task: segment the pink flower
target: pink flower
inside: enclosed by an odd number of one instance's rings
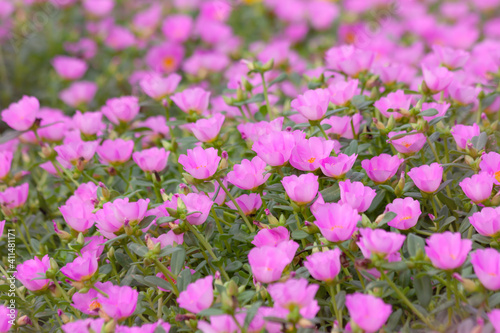
[[[202,180],[207,179],[213,176],[217,170],[219,163],[221,159],[218,155],[218,151],[213,148],[204,149],[200,147],[196,147],[193,149],[187,149],[187,155],[180,155],[178,159],[179,164],[183,166],[185,171],[189,173],[194,178]]]
[[[175,15],[171,15],[166,18],[162,26],[162,31],[166,38],[176,42],[182,43],[186,41],[189,37],[192,31],[193,27],[193,19],[188,15],[179,14]]]
[[[495,179],[489,174],[482,171],[481,173],[473,175],[472,177],[463,179],[459,184],[462,189],[468,198],[475,203],[480,203],[488,199],[492,192]]]
[[[376,191],[360,182],[351,182],[348,178],[347,180],[339,182],[340,194],[341,199],[339,203],[344,204],[348,204],[359,212],[365,212],[370,206],[372,202],[376,195]]]
[[[258,232],[254,237],[254,239],[251,243],[257,247],[270,246],[275,247],[279,244],[286,241],[290,241],[290,234],[287,228],[280,226],[272,229],[263,229]]]
[[[340,149],[340,145],[337,141],[331,140],[327,140],[317,137],[312,137],[308,139],[296,139],[296,145],[292,151],[290,159],[290,164],[296,169],[304,171],[314,171],[320,168],[321,162],[325,158],[329,157],[332,151],[338,152]]]
[[[6,222],[7,221],[3,220],[1,221],[0,222],[0,239],[3,236],[5,224]]]
[[[326,124],[332,127],[324,131],[328,134],[334,134],[338,137],[341,137],[349,139],[353,139],[354,135],[353,133],[358,134],[360,129],[360,125],[363,118],[360,114],[357,113],[352,116],[331,116],[321,121],[321,125]]]
[[[92,213],[94,209],[94,203],[87,201],[81,200],[77,197],[73,197],[68,199],[65,205],[59,207],[65,221],[73,230],[80,232],[85,232],[89,229],[94,225],[94,214]]]
[[[365,258],[371,258],[373,254],[374,256],[386,259],[387,258],[400,250],[406,238],[406,236],[392,232],[388,232],[382,229],[377,229],[365,228],[360,230],[361,236],[357,244],[360,248]]]
[[[481,88],[466,85],[456,80],[452,82],[449,85],[446,90],[450,98],[457,103],[463,105],[467,105],[472,103],[476,101],[478,93],[481,91]]]
[[[435,44],[432,48],[435,54],[439,60],[441,65],[443,65],[450,69],[456,69],[462,67],[466,63],[470,56],[469,52],[462,50],[457,49],[457,50],[447,47]]]
[[[392,227],[402,230],[406,230],[416,225],[421,214],[420,202],[409,197],[403,198],[405,199],[399,198],[395,199],[394,201],[386,206],[385,213],[392,212],[397,215],[390,221],[387,224]]]
[[[198,329],[203,332],[208,333],[229,333],[240,332],[238,325],[235,321],[231,315],[222,314],[224,315],[218,315],[210,316],[210,323],[202,320],[198,321]],[[238,321],[240,328],[243,324],[245,317],[238,314],[235,316]]]
[[[195,282],[192,283],[187,286],[186,290],[180,293],[177,299],[177,301],[180,307],[190,312],[194,313],[198,313],[209,308],[212,304],[214,295],[213,292],[213,276],[210,275],[202,279],[199,279]]]
[[[135,152],[131,155],[134,161],[143,171],[148,172],[160,172],[164,170],[167,164],[170,153],[163,148],[153,147],[137,152]]]
[[[425,250],[434,267],[445,270],[452,270],[461,266],[465,261],[472,246],[472,241],[468,239],[461,239],[461,233],[452,233],[448,231],[443,233],[431,235],[426,241],[427,245]]]
[[[496,331],[496,332],[500,332],[500,309],[494,309],[496,310],[492,310],[489,314],[488,312],[488,318]]]
[[[87,60],[93,58],[97,52],[97,47],[98,49],[97,43],[93,40],[89,38],[81,38],[80,40],[74,43],[64,43],[64,47],[66,51],[74,55],[82,58]],[[106,1],[99,1],[103,3]]]
[[[443,168],[440,164],[436,163],[432,163],[431,165],[423,165],[419,167],[414,167],[408,172],[408,176],[412,179],[415,184],[422,192],[429,193],[434,193],[439,187],[441,183],[443,175]]]
[[[184,56],[184,49],[181,45],[173,43],[165,43],[158,46],[152,47],[146,55],[145,61],[151,69],[160,73],[171,73],[177,70],[181,63]]]
[[[129,198],[122,199],[116,199],[112,202],[107,202],[102,206],[104,207],[95,213],[96,223],[97,226],[102,235],[109,239],[114,238],[117,232],[121,231],[123,227],[126,223],[133,226],[140,222],[145,216],[149,203],[149,199],[140,199],[136,202],[129,202]]]
[[[57,142],[62,140],[65,136],[70,123],[70,120],[61,110],[48,108],[41,108],[38,114],[37,118],[41,119],[40,124],[41,128],[38,129],[38,133],[41,139],[45,141],[52,142]]]
[[[86,252],[79,256],[72,262],[67,264],[61,268],[61,273],[62,273],[69,278],[75,281],[86,281],[92,278],[98,269],[98,264],[96,256],[92,253]]]
[[[315,29],[320,30],[325,30],[330,28],[333,21],[340,15],[340,11],[336,4],[328,2],[320,1],[312,1],[308,3],[307,9],[310,22]]]
[[[346,298],[345,304],[354,323],[367,333],[373,333],[379,331],[392,313],[392,307],[373,295],[367,295],[355,292],[357,293],[347,295]],[[372,315],[377,312],[376,316]]]
[[[400,166],[404,161],[404,159],[397,156],[393,156],[386,154],[380,154],[382,155],[376,156],[369,160],[364,160],[361,162],[362,168],[366,171],[369,178],[376,183],[384,183],[395,175],[397,171]]]
[[[206,111],[208,107],[209,103],[210,93],[201,88],[191,88],[175,94],[171,97],[172,101],[185,113],[189,113],[193,112],[200,115]]]
[[[76,58],[65,56],[57,56],[53,58],[52,64],[56,71],[58,75],[67,80],[77,80],[81,78],[85,73],[87,71],[88,67],[87,63],[83,60]]]
[[[243,139],[247,139],[251,141],[257,141],[260,137],[273,132],[278,132],[282,130],[284,118],[280,117],[270,122],[265,121],[261,121],[256,123],[250,123],[239,124],[237,127],[238,131],[240,132]]]
[[[113,10],[114,4],[114,0],[83,0],[83,6],[85,10],[86,11],[94,16],[103,17],[108,15]]]
[[[175,246],[175,244],[179,245],[183,244],[184,240],[183,235],[185,234],[178,234],[180,235],[175,234],[173,230],[169,230],[166,234],[162,234],[158,237],[157,238],[151,237],[151,239],[154,245],[155,244],[160,243],[162,248],[164,248],[168,246]]]
[[[48,255],[46,255],[40,260],[37,256],[33,259],[27,260],[21,264],[17,265],[17,272],[15,275],[18,280],[30,291],[40,291],[45,289],[49,286],[50,280],[48,279],[38,279],[44,276],[50,267],[50,259]]]
[[[121,97],[108,99],[105,106],[102,107],[101,112],[114,124],[118,125],[121,123],[127,123],[134,119],[137,114],[139,113],[140,109],[138,98],[133,96],[123,96]]]
[[[191,124],[188,128],[192,131],[194,135],[199,141],[204,142],[212,142],[217,139],[218,136],[223,124],[225,119],[224,115],[217,113],[213,117],[206,119],[200,119],[193,124]]]
[[[94,155],[98,145],[98,141],[74,141],[58,146],[54,147],[54,149],[62,159],[74,165],[77,165],[79,161],[86,162],[90,161]]]
[[[117,51],[121,51],[133,46],[136,44],[136,39],[134,35],[128,28],[118,25],[112,25],[110,28],[108,33],[104,41],[105,45],[113,50]]]
[[[345,241],[349,239],[355,231],[357,223],[361,220],[361,217],[356,210],[349,205],[336,203],[330,203],[319,206],[313,213],[316,220],[315,224],[316,224],[322,234],[328,241],[336,243]]]
[[[351,170],[357,158],[357,154],[350,155],[350,156],[342,153],[335,157],[328,157],[321,160],[320,168],[325,176],[336,178],[334,179],[339,179],[343,178],[346,173]]]
[[[500,207],[493,208],[491,207],[485,207],[479,212],[474,213],[469,217],[469,221],[474,227],[479,234],[489,237],[493,237],[500,234]]]
[[[17,315],[17,310],[11,306],[11,308],[8,308],[8,307],[3,305],[0,305],[0,332],[2,333],[6,333],[10,332],[13,325],[11,320],[15,320]]]
[[[306,318],[311,319],[315,318],[320,309],[317,302],[314,298],[320,286],[315,284],[309,285],[307,280],[303,278],[298,279],[290,279],[283,283],[277,283],[270,285],[267,289],[273,299],[276,306],[289,311],[294,307],[298,307],[301,315]]]
[[[186,207],[187,212],[186,217],[187,221],[192,225],[199,225],[203,224],[206,220],[210,212],[213,202],[209,197],[203,194],[191,193],[185,195],[181,195],[181,198],[184,203]],[[201,213],[192,213],[197,211]]]
[[[352,77],[357,77],[362,72],[370,69],[375,56],[373,52],[359,49],[351,45],[342,45],[329,49],[326,53],[325,58],[328,68],[331,69],[343,72]]]
[[[104,249],[105,238],[102,236],[92,236],[88,237],[85,237],[85,243],[88,244],[84,246],[80,251],[82,255],[85,253],[90,253],[98,259],[99,259],[99,256],[103,253]]]
[[[284,269],[291,262],[287,254],[284,250],[277,247],[267,246],[253,248],[248,254],[248,259],[254,276],[256,280],[262,283],[268,283],[276,281],[280,279]]]
[[[126,326],[119,326],[121,325],[116,326],[116,328],[115,333],[151,333],[158,332],[157,328],[161,328],[163,330],[158,330],[162,332],[168,333],[171,327],[172,326],[168,323],[163,322],[161,319],[155,323],[145,324],[139,327],[139,326],[130,327]]]
[[[437,110],[438,112],[439,113],[433,116],[426,116],[422,117],[427,121],[430,121],[438,117],[446,116],[445,115],[451,104],[447,103],[438,103],[432,102],[430,103],[423,103],[422,106],[422,112],[432,108]]]
[[[60,99],[65,103],[70,106],[75,108],[80,106],[85,105],[92,101],[97,91],[98,87],[96,83],[88,81],[73,82],[67,89],[61,91],[59,95]]]
[[[272,166],[282,166],[287,163],[295,146],[295,139],[292,133],[281,131],[273,132],[260,136],[257,141],[255,141],[251,149],[256,152],[258,156],[268,164]]]
[[[388,93],[387,97],[383,97],[374,103],[374,105],[385,117],[390,118],[391,114],[395,120],[399,120],[404,116],[402,112],[406,113],[410,108],[412,96],[406,96],[403,90],[397,90],[396,92]],[[388,110],[392,108],[392,111]]]
[[[0,151],[0,179],[4,179],[9,173],[10,171],[13,158],[13,152],[9,151]]]
[[[443,91],[452,81],[454,77],[453,73],[444,67],[437,67],[430,69],[423,65],[422,70],[424,81],[433,94]]]
[[[481,172],[485,172],[493,176],[496,180],[495,184],[500,185],[500,154],[495,152],[490,152],[482,155],[480,164],[479,164]]]
[[[318,178],[319,177],[311,173],[307,173],[299,176],[293,175],[284,177],[281,182],[289,198],[297,204],[300,205],[304,205],[312,201],[316,197],[319,187]]]
[[[314,121],[321,120],[325,115],[327,111],[330,99],[330,92],[326,89],[316,89],[314,90],[307,90],[303,95],[299,95],[296,99],[292,100],[291,107],[296,110],[302,115],[309,120]]]
[[[29,183],[23,183],[22,185],[15,187],[9,187],[2,192],[0,192],[0,204],[8,208],[16,208],[20,207],[24,205],[28,197],[29,191]]]
[[[136,308],[139,294],[137,291],[128,286],[116,286],[112,285],[101,290],[109,296],[107,297],[98,292],[97,299],[101,306],[101,310],[108,316],[114,319],[122,320],[132,315]]]
[[[242,160],[241,164],[235,164],[233,167],[233,171],[230,171],[227,175],[227,180],[232,184],[242,189],[249,190],[253,190],[265,183],[270,176],[270,173],[264,174],[266,166],[267,166],[265,162],[257,156],[250,161],[246,159]]]
[[[113,140],[107,140],[103,141],[101,145],[97,147],[96,151],[99,156],[102,163],[105,164],[117,165],[122,164],[129,160],[132,154],[134,147],[134,141],[130,140],[117,139]]]
[[[24,96],[21,100],[16,103],[12,103],[8,108],[2,111],[2,120],[7,123],[8,126],[18,131],[25,131],[32,127],[34,123],[37,116],[40,106],[38,99],[34,97]]]
[[[322,252],[318,252],[314,253],[306,258],[304,265],[315,279],[329,283],[333,281],[340,271],[341,268],[340,263],[340,257],[341,253],[340,249],[336,248],[335,249]]]
[[[262,200],[259,194],[255,193],[251,193],[249,194],[245,194],[241,195],[235,199],[239,206],[242,210],[245,215],[252,215],[256,213],[258,209],[262,206]],[[233,210],[237,210],[236,206],[230,201],[225,204]]]
[[[73,322],[69,322],[61,326],[65,333],[87,332],[91,329],[95,332],[101,332],[105,325],[104,319],[100,318],[94,319],[96,318],[89,318],[77,320]]]
[[[461,149],[465,149],[468,142],[470,142],[473,137],[480,135],[480,130],[479,125],[475,123],[471,126],[461,125],[462,124],[456,125],[452,128],[450,132],[455,140],[458,148]]]
[[[76,111],[75,115],[73,117],[73,123],[76,128],[80,130],[81,133],[88,136],[95,135],[99,132],[105,129],[105,125],[102,121],[102,112],[89,112],[81,113],[80,111]]]
[[[181,76],[175,73],[173,73],[166,77],[165,78],[160,75],[156,73],[152,73],[147,75],[140,81],[140,85],[143,91],[150,97],[156,100],[161,100],[167,96],[173,94],[181,80]]]
[[[481,282],[483,286],[489,290],[495,291],[500,290],[500,279],[498,278],[500,275],[500,254],[497,250],[490,248],[485,249],[479,249],[472,253],[471,254],[471,262],[473,266],[475,273]]]
[[[398,139],[390,140],[394,137],[400,134],[408,133],[404,131],[400,131],[398,132],[391,132],[388,134],[389,140],[386,141],[393,145],[396,150],[400,153],[408,155],[411,155],[421,150],[426,143],[426,139],[424,134],[420,133],[414,132],[414,134],[406,135]]]
[[[346,106],[355,94],[359,93],[360,89],[358,88],[359,80],[353,80],[349,79],[346,81],[338,81],[329,86],[328,89],[330,93],[330,101],[334,104],[338,106]]]

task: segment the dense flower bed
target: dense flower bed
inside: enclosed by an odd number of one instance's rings
[[[1,270],[0,332],[184,332],[224,333],[243,332],[500,332],[500,129],[500,1],[378,0],[274,0],[233,2],[226,0],[123,1],[115,0],[0,0],[0,64],[3,131],[0,138]]]

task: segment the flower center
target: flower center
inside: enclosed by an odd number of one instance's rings
[[[89,309],[92,311],[96,311],[100,309],[101,308],[101,304],[96,300],[95,300],[89,305]]]
[[[401,221],[408,220],[412,218],[411,216],[404,216],[406,217],[402,217],[398,220]]]
[[[172,70],[174,66],[175,62],[175,59],[169,55],[162,60],[163,67],[167,70]]]
[[[409,148],[411,145],[411,143],[404,142],[403,145],[404,147]]]
[[[500,170],[494,173],[495,178],[499,183],[500,181]]]
[[[339,225],[335,225],[331,227],[330,226],[330,231],[333,231],[335,229],[344,229],[344,226]]]
[[[201,168],[206,168],[206,165],[200,165],[202,166],[197,166],[196,169],[197,170]]]
[[[310,163],[311,163],[311,164],[315,162],[316,158],[315,157],[312,157],[306,161]]]

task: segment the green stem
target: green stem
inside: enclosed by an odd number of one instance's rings
[[[172,288],[172,290],[176,296],[179,296],[179,292],[177,287],[174,281],[176,277],[170,270],[157,259],[153,259],[156,266],[163,274],[170,284]]]
[[[426,135],[426,140],[434,156],[437,163],[441,164],[440,160],[434,145],[432,142],[431,143],[429,139]]]
[[[329,140],[329,138],[325,131],[321,125],[322,124],[317,124],[316,126],[318,127],[321,132],[323,136],[326,140]]]
[[[335,296],[336,295],[335,288],[333,285],[328,285],[328,291],[331,297],[331,302],[333,306],[335,316],[336,316],[340,330],[342,330],[343,326],[343,318],[341,314],[338,309]]]
[[[247,217],[243,212],[241,208],[235,199],[224,185],[222,181],[218,178],[216,180],[221,188],[223,189],[226,194],[230,199],[233,203],[237,209],[240,215],[251,232],[254,232],[255,230],[254,226],[250,223]]]
[[[267,87],[263,72],[260,72],[261,76],[263,88],[263,91],[266,103],[267,110],[269,117],[270,121],[274,120],[274,117],[271,111],[271,108],[269,100]]]
[[[450,301],[451,299],[451,286],[452,280],[451,282],[452,277],[451,273],[448,273],[447,271],[447,282],[446,286],[447,296],[447,300]],[[448,310],[448,325],[450,325],[452,320],[452,311],[453,311],[451,307],[449,307]]]
[[[211,214],[214,219],[216,223],[216,226],[218,230],[220,235],[223,235],[224,233],[223,229],[222,228],[221,223],[213,207],[211,209]],[[229,252],[232,252],[230,244],[225,240],[223,242],[226,248]]]
[[[52,304],[52,303],[47,295],[48,294],[44,294],[43,296],[47,303],[50,309],[54,312],[56,312],[56,314],[55,316],[60,326],[64,325],[63,324],[57,312]]]

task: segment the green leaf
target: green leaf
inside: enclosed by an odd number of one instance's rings
[[[382,266],[383,268],[388,270],[399,271],[404,270],[408,268],[407,264],[404,262],[400,261],[398,262],[390,262],[382,264]]]
[[[262,303],[261,301],[257,301],[249,308],[245,317],[244,323],[244,327],[246,327],[247,328],[255,316]]]
[[[352,140],[349,145],[344,151],[344,155],[345,154],[350,156],[353,155],[357,153],[358,145],[358,141],[356,140]]]
[[[171,270],[174,275],[178,275],[184,267],[186,254],[185,249],[182,247],[178,247],[179,250],[174,252],[172,255],[170,266],[171,266]]]
[[[214,192],[215,192],[215,187],[213,183],[211,182],[202,182],[204,183],[197,184],[195,185],[197,189],[201,192],[209,193]]]
[[[429,109],[428,109],[419,113],[418,115],[422,117],[429,117],[437,115],[439,113],[435,108],[431,108]]]
[[[25,132],[19,131],[6,131],[0,138],[0,144],[2,144],[14,139],[18,137],[24,133]]]
[[[168,290],[172,290],[172,286],[165,280],[159,277],[155,276],[148,276],[144,278],[144,280],[152,285]]]
[[[421,306],[426,307],[428,306],[432,298],[432,286],[430,277],[426,275],[427,276],[415,277],[414,280],[414,285],[416,294],[418,299]]]
[[[425,253],[425,242],[423,238],[412,233],[410,233],[407,237],[406,241],[409,254],[413,257],[416,256],[419,249]]]
[[[394,212],[386,212],[383,218],[378,225],[378,227],[382,226],[386,224],[397,216],[398,215]]]
[[[268,87],[270,87],[275,84],[278,83],[279,83],[287,79],[288,75],[285,73],[281,73],[280,75],[269,83]]]
[[[238,270],[243,266],[242,262],[238,261],[234,261],[232,262],[226,266],[225,270],[228,272],[234,272]]]
[[[142,229],[147,228],[156,217],[157,216],[145,216],[138,225],[139,228]]]
[[[143,245],[141,245],[134,243],[129,243],[128,246],[129,249],[138,255],[142,257],[146,255],[148,252],[149,251],[147,247]]]
[[[292,232],[292,238],[298,240],[304,239],[308,237],[310,235],[305,232],[305,231],[297,229]]]
[[[197,315],[200,316],[209,317],[214,316],[226,314],[225,313],[222,309],[213,308],[209,308],[198,313]]]

